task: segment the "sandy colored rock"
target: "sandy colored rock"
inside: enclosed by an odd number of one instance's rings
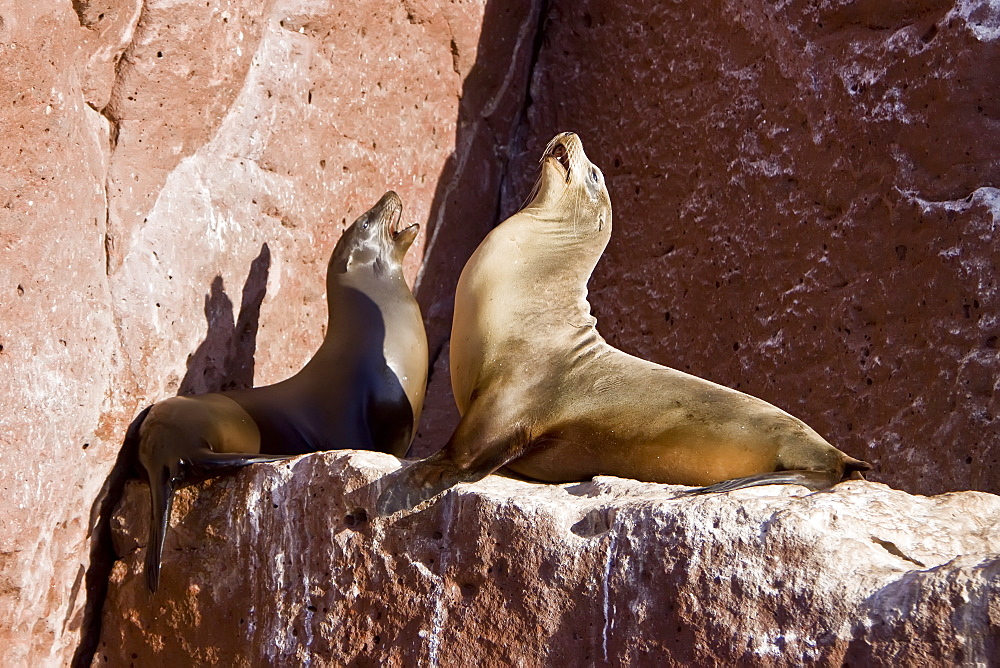
[[[707,665],[870,664],[881,659],[904,665],[986,662],[1000,645],[1000,621],[993,610],[1000,599],[1000,497],[974,492],[920,498],[870,482],[851,482],[815,495],[800,487],[768,487],[674,501],[678,487],[607,478],[579,484],[541,485],[493,476],[473,485],[461,485],[414,512],[375,518],[372,505],[399,460],[376,453],[346,452],[311,455],[280,466],[262,465],[182,491],[165,547],[160,591],[150,597],[141,574],[148,507],[145,486],[133,482],[116,517],[116,545],[123,558],[115,566],[95,665],[136,661],[138,665],[212,662],[235,666],[304,664],[455,665]]]

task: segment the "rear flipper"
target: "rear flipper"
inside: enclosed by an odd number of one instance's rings
[[[388,477],[388,484],[376,502],[376,512],[383,517],[402,510],[408,510],[422,502],[431,499],[456,484],[479,481],[524,453],[532,444],[528,429],[522,426],[504,428],[499,436],[489,426],[495,422],[495,413],[470,410],[461,420],[449,441],[442,450]]]
[[[255,463],[269,463],[293,458],[300,455],[276,455],[233,453],[220,453],[206,448],[198,451],[196,455],[191,457],[188,466],[193,478],[202,476],[211,477]]]
[[[723,481],[718,483],[685,491],[673,498],[679,498],[690,496],[726,492],[749,487],[776,484],[792,484],[804,486],[814,491],[828,488],[840,481],[841,477],[837,472],[827,471],[808,471],[796,470],[765,473]]]
[[[145,575],[149,592],[154,593],[157,589],[165,534],[168,526],[174,491],[177,483],[186,478],[202,478],[211,477],[255,463],[273,462],[295,457],[291,455],[258,455],[238,453],[219,453],[206,448],[199,448],[192,454],[181,459],[175,457],[161,465],[151,466],[144,462],[149,477],[151,505],[150,530],[145,559]]]
[[[851,457],[844,455],[844,472],[842,480],[866,480],[861,472],[869,471],[873,469],[872,465],[867,462]]]
[[[147,470],[149,479],[151,508],[149,535],[146,552],[144,570],[148,589],[152,593],[157,590],[163,543],[172,505],[174,485],[177,475],[177,466],[175,462],[172,466],[163,466],[154,471]]]

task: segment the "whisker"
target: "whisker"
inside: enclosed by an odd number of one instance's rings
[[[578,222],[580,215],[582,199],[582,192],[580,188],[575,188],[574,216],[573,220],[574,230],[574,238],[579,238],[578,229]]]

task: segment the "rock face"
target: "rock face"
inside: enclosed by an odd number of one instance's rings
[[[974,491],[921,498],[871,482],[848,482],[831,491],[811,494],[801,487],[769,487],[674,501],[675,487],[603,477],[583,484],[541,485],[494,476],[474,485],[461,485],[415,511],[381,519],[373,515],[374,500],[400,462],[376,453],[346,452],[311,455],[283,465],[261,465],[182,491],[165,547],[161,589],[150,597],[141,573],[148,508],[145,486],[133,482],[115,519],[115,544],[122,558],[115,566],[95,665],[322,665],[372,664],[379,665],[803,665],[985,665],[1000,649],[1000,497]]]
[[[411,281],[446,284],[494,221],[505,138],[524,97],[538,11],[525,2],[494,5],[413,2],[333,4],[308,0],[113,0],[0,2],[0,375],[6,390],[0,398],[1,486],[7,499],[0,520],[0,664],[59,665],[87,658],[87,635],[102,604],[104,533],[88,526],[109,509],[98,494],[119,479],[124,465],[115,463],[127,425],[145,405],[171,395],[274,382],[296,372],[320,344],[326,322],[324,284],[327,259],[341,231],[391,187],[405,202],[404,218],[424,226],[405,271]],[[421,263],[446,217],[459,207],[488,202],[489,216],[465,225],[438,261]],[[442,323],[449,317],[446,297],[421,298]]]
[[[424,225],[406,270],[423,308],[434,362],[429,399],[414,451],[425,455],[444,443],[456,420],[446,372],[453,285],[468,255],[495,222],[524,200],[541,149],[555,131],[576,130],[609,179],[617,231],[590,287],[602,333],[620,348],[761,396],[803,418],[843,450],[877,464],[873,478],[911,492],[1000,491],[998,247],[1000,115],[993,74],[1000,70],[1000,9],[985,0],[740,3],[718,0],[701,3],[521,1],[328,3],[311,0],[0,0],[0,380],[0,488],[7,500],[0,517],[0,664],[60,665],[90,657],[111,559],[106,520],[129,462],[119,454],[127,425],[144,406],[170,395],[274,382],[298,370],[323,338],[325,262],[342,229],[390,187],[402,195],[405,219]],[[916,578],[934,587],[962,587],[986,571],[974,565]],[[888,614],[870,633],[904,622]]]
[[[735,2],[722,0],[695,3],[574,1],[553,0],[543,27],[545,37],[533,74],[522,153],[512,161],[504,191],[504,213],[515,210],[529,189],[540,147],[559,130],[575,130],[606,177],[614,209],[613,238],[589,285],[599,328],[609,341],[629,352],[758,395],[805,420],[839,448],[877,466],[870,478],[925,495],[963,488],[1000,492],[1000,237],[1000,98],[990,92],[1000,66],[1000,6],[985,0]]]

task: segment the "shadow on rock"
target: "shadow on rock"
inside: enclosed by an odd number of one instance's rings
[[[254,360],[261,305],[265,296],[271,258],[269,247],[265,243],[251,265],[243,290],[239,317],[234,321],[232,302],[225,292],[221,276],[216,276],[205,299],[205,314],[208,327],[205,339],[187,361],[187,371],[177,394],[196,394],[251,387],[253,383]],[[84,577],[87,598],[84,608],[80,643],[72,660],[73,667],[91,666],[100,638],[102,609],[107,592],[110,574],[116,558],[112,541],[111,518],[121,498],[127,481],[143,476],[137,459],[139,428],[152,406],[147,406],[133,420],[127,430],[116,460],[91,509],[88,536],[90,543],[90,564]]]
[[[208,327],[206,338],[187,359],[187,371],[181,382],[178,395],[200,394],[252,387],[254,376],[254,359],[261,304],[265,296],[271,258],[269,247],[264,243],[259,254],[252,262],[243,290],[239,314],[234,323],[233,303],[225,292],[222,277],[216,276],[206,297],[204,311]]]

